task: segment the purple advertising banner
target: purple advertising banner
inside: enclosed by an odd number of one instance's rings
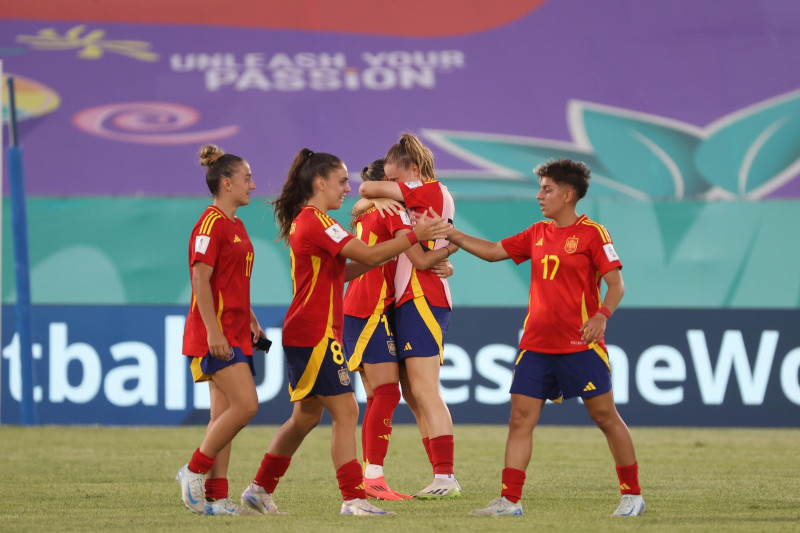
[[[715,2],[708,0],[657,2],[551,0],[531,4],[498,25],[464,32],[400,36],[395,30],[382,32],[380,18],[364,32],[203,25],[198,23],[169,24],[122,19],[102,23],[76,9],[72,21],[67,16],[0,18],[0,56],[5,74],[16,78],[29,195],[203,195],[205,187],[195,154],[201,145],[212,142],[249,160],[261,195],[278,192],[294,154],[303,146],[340,155],[353,173],[383,154],[403,131],[417,132],[435,152],[438,169],[456,196],[501,194],[505,187],[531,178],[531,165],[548,156],[573,156],[589,162],[599,185],[589,193],[653,199],[800,198],[800,73],[786,62],[800,53],[800,5],[792,0]],[[479,2],[461,2],[460,10],[478,10]]]

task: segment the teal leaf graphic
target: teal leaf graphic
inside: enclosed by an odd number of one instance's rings
[[[607,171],[612,180],[638,190],[653,198],[681,198],[701,195],[711,187],[694,168],[694,154],[701,141],[701,130],[692,125],[656,116],[608,106],[579,101],[571,101],[568,112],[570,128],[577,145],[588,150],[593,150],[596,158]]]
[[[709,125],[707,138],[699,147],[696,154],[696,167],[708,181],[741,197],[762,198],[799,174],[800,169],[800,91],[796,91],[750,106],[723,118]]]
[[[445,181],[453,194],[463,196],[511,196],[534,197],[538,191],[538,180],[532,169],[550,159],[567,158],[585,162],[592,169],[592,183],[589,190],[589,196],[617,197],[627,196],[642,200],[647,199],[646,195],[637,190],[608,178],[608,172],[590,152],[577,148],[570,143],[515,136],[438,130],[424,130],[422,134],[434,144],[483,170],[466,172],[439,170],[438,175]]]
[[[570,144],[524,137],[504,135],[436,130],[424,130],[424,136],[449,152],[486,169],[492,169],[508,176],[524,176],[533,181],[534,177],[532,168],[553,158],[567,158],[583,161],[594,168],[598,165],[591,153],[575,150]]]

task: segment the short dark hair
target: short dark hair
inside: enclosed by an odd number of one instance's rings
[[[564,158],[555,160],[551,159],[545,163],[541,164],[534,168],[534,172],[540,180],[544,177],[548,177],[560,185],[566,184],[574,188],[579,200],[585,196],[589,186],[590,174],[590,168],[585,163]]]

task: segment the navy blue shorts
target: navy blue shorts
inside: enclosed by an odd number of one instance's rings
[[[443,340],[449,324],[450,308],[431,306],[425,297],[418,297],[401,305],[395,309],[394,324],[398,356],[400,360],[413,356],[426,357],[439,357],[440,363],[443,364]]]
[[[203,382],[211,380],[213,374],[222,369],[235,363],[245,363],[249,365],[252,375],[256,375],[252,357],[247,355],[239,347],[231,347],[233,354],[232,360],[224,361],[220,360],[210,355],[210,352],[203,357],[191,357],[190,366],[194,382]]]
[[[350,374],[342,347],[335,339],[325,337],[315,347],[307,347],[283,346],[287,364],[291,401],[297,401],[316,396],[333,396],[354,391]]]
[[[344,322],[343,342],[348,361],[348,366],[351,371],[363,370],[363,363],[371,364],[386,363],[397,363],[397,353],[395,340],[392,330],[392,322],[391,317],[393,313],[390,311],[384,314],[374,314],[366,318],[345,315]]]
[[[588,398],[603,394],[611,390],[611,375],[607,354],[598,348],[598,351],[592,350],[566,354],[552,354],[533,352],[522,350],[517,358],[510,393],[523,395],[539,399],[547,399],[558,401],[575,397]]]

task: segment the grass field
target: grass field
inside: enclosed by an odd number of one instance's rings
[[[405,531],[504,531],[520,529],[546,531],[800,531],[800,429],[725,429],[633,428],[647,510],[644,516],[632,519],[610,519],[619,499],[612,461],[602,434],[594,427],[542,426],[535,431],[534,453],[523,498],[525,517],[481,518],[467,514],[498,495],[506,430],[504,426],[456,426],[456,473],[465,494],[460,499],[441,502],[380,502],[386,509],[397,510],[397,516],[381,519],[338,516],[340,497],[329,455],[330,427],[316,428],[297,453],[287,474],[275,493],[276,502],[289,516],[209,517],[193,515],[181,505],[175,474],[201,440],[203,427],[135,428],[82,427],[0,427],[3,460],[0,464],[0,531],[272,531],[312,532],[327,531]],[[396,426],[386,465],[387,481],[398,491],[415,492],[429,483],[431,472],[415,426]],[[236,439],[229,477],[232,497],[236,499],[255,473],[275,426],[255,426],[245,429]]]

